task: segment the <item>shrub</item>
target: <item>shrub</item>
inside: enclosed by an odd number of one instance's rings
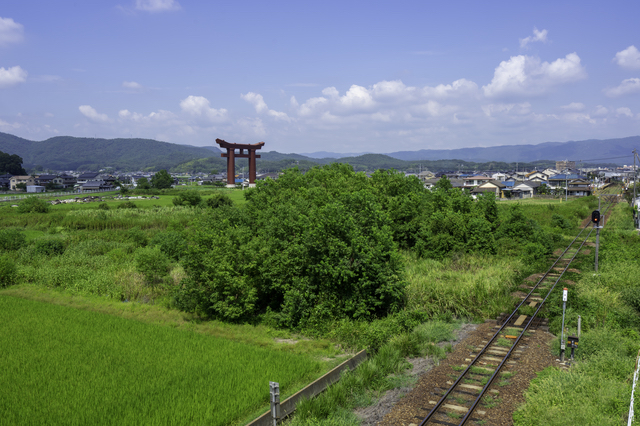
[[[169,231],[156,234],[151,241],[151,244],[159,246],[160,250],[170,258],[177,261],[183,256],[187,249],[187,241],[181,232],[174,231]]]
[[[50,255],[58,255],[63,254],[65,250],[65,246],[62,241],[55,239],[48,239],[46,240],[40,240],[36,241],[34,250],[36,253],[49,256]]]
[[[180,194],[172,200],[173,204],[177,206],[195,206],[199,205],[202,201],[202,197],[197,190],[186,190]]]
[[[120,209],[133,209],[137,208],[136,204],[134,202],[130,201],[126,201],[119,204],[118,204],[117,208]]]
[[[108,210],[110,209],[109,205],[105,202],[101,202],[98,206],[98,209],[104,210]]]
[[[138,227],[134,227],[127,231],[127,239],[132,242],[139,247],[145,247],[148,243],[148,238],[146,234]]]
[[[136,250],[135,255],[135,262],[137,270],[144,275],[146,283],[149,285],[154,286],[163,282],[170,272],[170,261],[166,255],[157,247],[146,247]]]
[[[28,197],[21,202],[18,207],[18,213],[48,213],[50,208],[50,204],[39,198],[34,196]]]
[[[224,206],[229,206],[233,205],[233,202],[229,196],[225,194],[219,193],[215,193],[212,197],[206,200],[206,205],[211,208],[216,208]]]
[[[17,269],[14,263],[11,259],[6,256],[2,256],[0,259],[0,287],[6,287],[15,284],[17,277]]]
[[[565,218],[561,215],[557,214],[553,214],[552,219],[552,223],[554,227],[558,227],[562,229],[570,229],[572,226],[570,221]]]
[[[21,230],[13,228],[9,228],[0,230],[0,249],[5,250],[17,250],[24,246],[27,240]]]

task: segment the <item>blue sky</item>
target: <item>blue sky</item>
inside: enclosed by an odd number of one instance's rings
[[[565,1],[539,2],[488,1],[330,1],[219,2],[159,0],[85,1],[19,1],[0,6],[0,131],[36,141],[63,135],[106,138],[138,137],[199,146],[214,145],[216,137],[239,143],[265,142],[266,151],[309,153],[317,151],[382,153],[403,150],[438,149],[622,137],[640,135],[640,2]]]

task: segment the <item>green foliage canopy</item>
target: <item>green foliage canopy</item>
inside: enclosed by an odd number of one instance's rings
[[[151,187],[158,189],[164,189],[171,188],[173,184],[174,180],[167,171],[168,170],[163,169],[156,173],[151,179]]]
[[[11,155],[7,153],[0,151],[0,175],[4,174],[19,175],[26,175],[27,173],[22,166],[23,161],[21,157],[16,154]]]

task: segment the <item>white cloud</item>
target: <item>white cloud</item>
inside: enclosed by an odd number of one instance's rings
[[[78,110],[86,117],[95,122],[108,122],[109,120],[108,116],[105,114],[98,113],[94,108],[88,105],[81,105]]]
[[[217,109],[210,107],[210,101],[203,97],[191,95],[180,102],[180,106],[183,111],[193,116],[203,117],[212,122],[221,122],[227,120],[227,110],[223,108]]]
[[[17,23],[10,18],[4,18],[0,17],[0,47],[8,46],[12,44],[19,43],[24,40],[23,31],[23,25]]]
[[[481,108],[484,113],[488,117],[493,117],[501,115],[506,115],[510,114],[521,115],[529,114],[530,112],[531,104],[527,102],[516,104],[513,103],[507,104],[492,104],[482,105]]]
[[[253,92],[249,92],[246,94],[241,94],[241,98],[248,102],[248,103],[253,104],[255,109],[258,114],[266,114],[278,120],[290,122],[291,118],[284,112],[277,111],[269,109],[266,103],[261,95]]]
[[[582,103],[577,102],[573,102],[567,105],[561,106],[561,108],[570,111],[581,111],[585,109],[585,105]]]
[[[499,66],[495,68],[494,76],[490,84],[483,86],[485,96],[491,97],[517,95],[538,95],[546,92],[552,87],[559,84],[576,81],[586,77],[586,72],[580,62],[579,56],[575,53],[570,53],[564,58],[560,58],[552,62],[541,62],[539,58],[524,55],[512,56],[509,60],[501,62]]]
[[[142,85],[136,82],[130,81],[123,81],[122,86],[123,88],[133,90],[140,90],[144,87]]]
[[[28,75],[26,71],[19,66],[15,66],[7,69],[3,68],[5,67],[0,68],[0,88],[8,87],[20,83],[25,82]]]
[[[250,103],[254,105],[256,112],[260,114],[261,113],[268,111],[268,107],[263,98],[262,95],[253,92],[249,92],[246,94],[241,94],[241,98]]]
[[[616,109],[616,113],[618,116],[633,117],[633,113],[631,112],[630,108],[625,107],[621,107]]]
[[[475,96],[478,90],[478,86],[475,82],[464,79],[459,79],[450,84],[445,85],[441,84],[435,87],[426,87],[422,90],[424,94],[429,97],[443,98],[455,96]]]
[[[181,8],[180,4],[173,0],[136,0],[135,8],[139,10],[150,12],[162,12],[167,11],[180,10]]]
[[[598,105],[592,114],[592,116],[606,116],[609,112],[609,110],[605,107],[601,105]]]
[[[626,49],[622,51],[616,53],[614,60],[620,67],[633,70],[637,70],[640,69],[640,52],[633,44]]]
[[[520,39],[520,45],[521,49],[526,47],[528,43],[541,41],[540,42],[546,43],[548,31],[545,29],[541,31],[539,31],[535,26],[533,30],[534,35],[532,36],[527,37],[523,39]]]
[[[632,78],[623,80],[621,84],[614,88],[606,89],[605,94],[610,97],[616,97],[634,93],[640,92],[640,78]]]

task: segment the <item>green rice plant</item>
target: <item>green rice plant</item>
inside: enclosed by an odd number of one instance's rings
[[[0,347],[4,348],[0,362],[0,416],[5,424],[90,424],[122,425],[133,424],[201,424],[224,425],[238,423],[250,414],[268,407],[269,381],[279,381],[284,396],[321,374],[320,364],[308,357],[227,340],[207,335],[129,320],[98,313],[0,295]]]

